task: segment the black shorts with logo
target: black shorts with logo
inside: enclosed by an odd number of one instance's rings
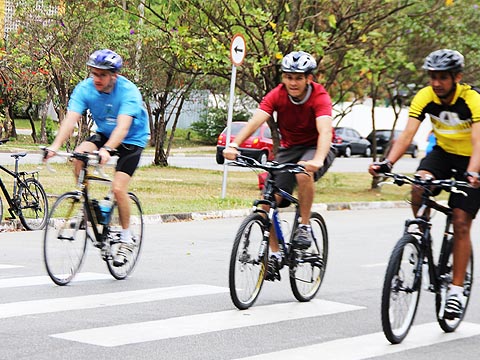
[[[116,166],[116,171],[120,171],[132,176],[139,164],[143,148],[135,145],[126,144],[122,143],[117,149],[118,155],[118,160]],[[100,133],[96,133],[88,138],[86,141],[94,143],[99,150],[108,141],[108,137]]]
[[[422,170],[430,172],[437,179],[449,179],[453,177],[457,180],[465,181],[464,173],[465,173],[471,157],[452,154],[445,151],[439,146],[437,144],[428,155],[422,159],[416,171]],[[462,188],[461,191],[465,192],[468,196],[455,193],[450,193],[448,204],[451,208],[457,208],[461,209],[475,217],[480,207],[480,190],[472,188]]]

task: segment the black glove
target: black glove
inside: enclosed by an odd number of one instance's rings
[[[380,162],[375,162],[374,165],[380,167],[376,170],[376,173],[390,173],[392,169],[393,165],[388,159]]]

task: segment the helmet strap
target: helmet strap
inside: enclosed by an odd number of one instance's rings
[[[292,103],[296,105],[301,105],[305,103],[310,98],[312,91],[313,86],[309,83],[308,85],[307,83],[307,87],[305,96],[301,99],[288,95],[289,98]]]
[[[451,95],[455,93],[457,85],[458,84],[454,81],[451,89],[446,94],[442,96],[437,96],[442,100],[448,99]],[[452,79],[453,81],[455,77],[455,76],[452,72]]]

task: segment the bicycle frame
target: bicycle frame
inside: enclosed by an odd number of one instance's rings
[[[95,239],[99,242],[104,242],[105,238],[106,230],[106,226],[103,227],[102,232],[100,232],[97,225],[99,225],[96,213],[91,200],[89,197],[88,187],[89,181],[96,181],[100,182],[111,183],[111,180],[105,177],[101,176],[97,176],[88,172],[88,158],[83,159],[76,159],[83,162],[82,168],[80,171],[77,182],[77,186],[79,187],[78,194],[79,196],[83,196],[85,200],[85,205],[84,203],[85,211],[87,216],[87,220],[91,223]]]
[[[259,212],[265,214],[269,220],[269,224],[273,226],[279,245],[283,252],[285,257],[287,258],[289,248],[287,246],[283,231],[281,227],[281,222],[279,215],[278,207],[275,198],[275,194],[279,195],[283,198],[287,200],[295,206],[296,210],[293,224],[298,221],[300,215],[298,209],[299,203],[297,199],[289,193],[279,188],[275,184],[275,175],[271,173],[271,176],[266,180],[264,198],[255,200],[253,207],[255,212]],[[264,251],[268,251],[266,244],[262,247],[262,251],[260,252],[260,256],[264,256]],[[259,208],[259,205],[265,205],[269,207],[269,211]],[[264,241],[268,243],[269,236],[269,232],[264,235]]]
[[[451,228],[452,214],[452,209],[442,205],[431,199],[428,190],[423,190],[421,205],[414,220],[406,220],[404,233],[409,233],[420,237],[419,241],[420,253],[422,257],[422,261],[418,262],[413,287],[414,290],[419,290],[421,277],[423,270],[422,266],[425,258],[427,259],[430,285],[428,290],[432,292],[437,293],[442,290],[443,279],[438,278],[440,270],[438,266],[440,259],[443,259],[445,248],[451,240],[453,236],[453,232]],[[431,231],[432,225],[429,214],[431,209],[436,210],[446,215],[445,225],[443,234],[442,247],[438,257],[439,261],[437,264],[433,256]],[[412,233],[407,230],[413,224],[417,225],[421,231],[420,233]]]
[[[9,206],[8,210],[11,216],[15,218],[17,214],[15,213],[17,209],[17,205],[14,201],[17,195],[18,183],[23,181],[20,177],[28,174],[24,172],[18,172],[18,157],[15,157],[15,170],[13,171],[1,165],[0,166],[0,170],[2,170],[8,174],[13,177],[13,190],[11,196],[6,186],[1,177],[0,178],[0,186]]]

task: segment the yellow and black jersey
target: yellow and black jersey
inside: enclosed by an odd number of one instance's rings
[[[409,111],[409,116],[417,119],[421,121],[425,119],[426,114],[429,114],[432,123],[432,127],[437,140],[437,144],[443,149],[449,153],[466,156],[471,156],[472,152],[471,133],[471,129],[472,123],[480,121],[480,92],[475,88],[466,84],[457,84],[456,91],[451,103],[447,105],[442,104],[430,85],[420,90],[413,99]]]

